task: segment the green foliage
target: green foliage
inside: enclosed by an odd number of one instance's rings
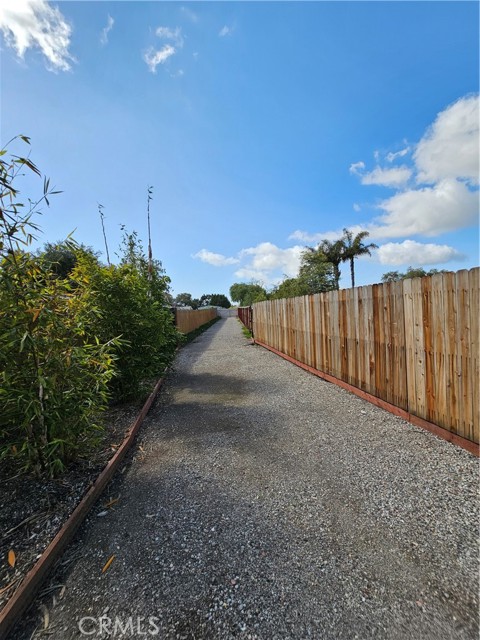
[[[333,265],[327,259],[322,250],[315,250],[313,251],[308,249],[303,252],[301,259],[301,264],[299,272],[299,279],[303,286],[307,289],[307,293],[311,294],[329,291],[336,288],[335,272]]]
[[[191,293],[181,293],[176,296],[174,300],[174,304],[179,307],[190,307],[197,310],[200,305],[200,300],[192,298]]]
[[[319,293],[332,290],[336,287],[333,266],[327,260],[325,254],[319,249],[306,249],[302,254],[299,275],[295,278],[288,278],[274,288],[269,297],[273,299],[295,297],[310,294]]]
[[[41,251],[36,253],[41,259],[45,266],[60,278],[66,278],[70,275],[77,263],[78,254],[85,253],[97,258],[99,254],[95,252],[92,248],[84,245],[79,245],[69,239],[65,241],[59,241],[55,243],[46,243]]]
[[[239,320],[239,321],[241,324],[242,333],[246,338],[251,339],[253,338],[253,335],[249,328],[247,327]]]
[[[439,270],[434,268],[426,271],[422,268],[416,268],[409,266],[406,272],[402,273],[398,271],[393,271],[387,272],[383,274],[381,280],[386,283],[391,282],[395,282],[404,279],[420,277],[430,276],[441,273],[448,273],[448,270]]]
[[[147,260],[136,233],[126,234],[122,245],[120,266],[102,266],[93,252],[69,239],[64,242],[46,245],[44,252],[34,254],[27,250],[39,228],[32,219],[52,193],[48,179],[44,180],[42,197],[25,208],[14,182],[21,171],[40,172],[28,158],[13,155],[6,161],[7,150],[2,150],[0,157],[0,458],[13,457],[27,469],[39,475],[55,476],[76,457],[87,454],[98,442],[100,430],[99,418],[111,398],[122,400],[139,394],[143,380],[160,374],[172,358],[178,337],[170,310],[169,280],[158,261]],[[21,136],[22,142],[29,144],[28,138]]]
[[[227,297],[223,294],[203,294],[200,299],[200,306],[215,306],[225,308],[230,308],[231,304]]]
[[[233,301],[239,303],[239,306],[249,306],[256,302],[267,300],[268,296],[265,290],[261,285],[254,283],[246,284],[248,283],[235,283],[230,288],[230,296]]]
[[[276,299],[296,297],[305,295],[309,293],[307,284],[298,278],[287,278],[274,288],[269,295],[269,299]]]
[[[333,268],[335,289],[339,290],[339,282],[341,274],[340,267],[341,262],[344,260],[344,244],[342,240],[330,241],[325,239],[321,242],[316,250],[311,248],[306,249],[314,253],[317,252],[324,256],[325,260],[331,264]]]
[[[91,304],[99,311],[97,321],[91,324],[89,330],[92,336],[104,343],[116,336],[122,340],[116,349],[116,377],[111,381],[110,389],[114,400],[121,401],[137,396],[142,391],[142,384],[145,380],[161,374],[171,361],[177,344],[178,335],[173,323],[173,318],[165,297],[170,283],[158,261],[153,260],[151,270],[136,232],[124,235],[120,265],[105,267],[87,256],[82,256],[73,272],[74,279],[88,282]]]
[[[82,281],[75,282],[75,287],[58,277],[40,258],[22,250],[30,244],[38,228],[31,219],[41,201],[48,202],[49,184],[45,179],[43,197],[25,211],[14,182],[20,170],[26,169],[40,174],[31,161],[13,155],[10,162],[3,160],[4,150],[0,164],[0,310],[0,457],[13,456],[38,475],[45,473],[52,476],[61,471],[66,463],[94,443],[98,432],[97,418],[107,403],[107,387],[114,374],[113,341],[103,343],[89,338],[86,329],[96,319],[98,311],[91,303],[88,289]]]
[[[352,289],[355,285],[354,260],[363,255],[371,255],[371,250],[379,248],[375,243],[364,244],[363,242],[369,235],[369,231],[362,231],[354,236],[352,232],[345,228],[343,230],[344,235],[342,239],[343,245],[343,261],[350,263],[350,266]]]

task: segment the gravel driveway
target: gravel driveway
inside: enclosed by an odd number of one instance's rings
[[[235,317],[222,320],[179,352],[173,370],[143,426],[131,464],[114,481],[66,554],[64,575],[56,578],[66,585],[61,599],[47,600],[49,638],[148,637],[194,639],[237,638],[273,640],[313,638],[322,640],[386,638],[436,639],[478,638],[478,466],[475,457],[327,382],[322,381],[245,339]],[[118,502],[104,514],[106,499],[120,495]],[[105,574],[101,570],[112,554],[116,555]],[[32,629],[19,632],[16,637],[30,637]]]

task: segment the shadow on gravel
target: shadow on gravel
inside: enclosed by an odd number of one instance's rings
[[[119,503],[103,518],[96,517],[103,507],[98,504],[67,554],[73,561],[57,571],[50,584],[66,585],[64,599],[51,609],[51,598],[45,598],[43,604],[50,609],[50,637],[66,640],[80,637],[76,621],[83,616],[97,618],[106,612],[110,618],[143,617],[156,616],[163,638],[193,640],[221,638],[299,638],[316,637],[331,640],[339,638],[443,638],[445,620],[456,610],[447,603],[443,612],[428,609],[424,611],[413,603],[411,575],[416,574],[413,565],[397,548],[383,549],[384,561],[403,555],[398,575],[394,572],[386,585],[368,567],[376,552],[374,546],[354,563],[325,533],[324,511],[317,509],[315,519],[297,518],[295,509],[285,512],[280,492],[278,499],[271,496],[282,489],[271,475],[258,475],[251,481],[227,485],[220,464],[213,461],[204,469],[173,459],[169,465],[156,466],[150,458],[125,476],[120,476],[109,486],[108,495],[120,495]],[[29,624],[14,638],[29,638],[33,627]],[[116,557],[109,570],[102,575],[102,566],[113,553]]]
[[[103,518],[96,517],[103,508],[100,504],[94,509],[67,553],[74,560],[57,570],[50,584],[66,585],[65,596],[53,609],[50,596],[42,601],[49,611],[49,635],[59,639],[80,638],[77,623],[84,615],[96,618],[107,613],[110,618],[158,616],[162,638],[204,639],[246,637],[261,631],[261,637],[307,637],[307,628],[315,616],[325,615],[342,596],[342,585],[334,578],[325,580],[321,577],[322,553],[312,548],[316,538],[310,538],[311,558],[304,557],[306,541],[304,529],[297,531],[294,524],[285,528],[277,521],[270,523],[270,516],[264,512],[261,494],[246,499],[232,487],[225,486],[211,473],[194,471],[190,466],[177,463],[147,475],[143,468],[141,475],[120,476],[108,487],[108,495],[121,495],[118,504]],[[31,636],[33,620],[32,616],[13,638],[20,640]],[[102,566],[113,553],[116,557],[107,573],[102,574]],[[318,592],[322,580],[325,586]]]
[[[183,372],[175,377],[175,389],[173,395],[175,400],[182,395],[191,394],[201,394],[215,398],[227,396],[234,400],[244,396],[247,381],[243,378],[232,375],[223,375],[207,373],[203,372],[199,374],[187,374]]]

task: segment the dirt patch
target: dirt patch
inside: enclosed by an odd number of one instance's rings
[[[135,401],[109,409],[104,416],[105,431],[101,446],[87,458],[77,461],[61,478],[50,480],[40,480],[31,475],[21,475],[12,464],[3,463],[0,468],[0,611],[19,587],[24,577],[43,553],[122,442],[126,432],[140,411],[143,402]],[[108,495],[104,502],[109,503]]]

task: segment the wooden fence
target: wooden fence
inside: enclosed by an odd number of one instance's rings
[[[174,309],[175,319],[175,323],[177,330],[185,334],[190,332],[209,322],[213,319],[217,317],[217,312],[216,308],[212,307],[194,310],[190,309],[184,309],[178,307]]]
[[[273,348],[319,371],[335,377],[412,414],[475,443],[479,441],[479,268],[462,271],[301,297],[260,302],[253,305],[253,331],[255,340]]]

